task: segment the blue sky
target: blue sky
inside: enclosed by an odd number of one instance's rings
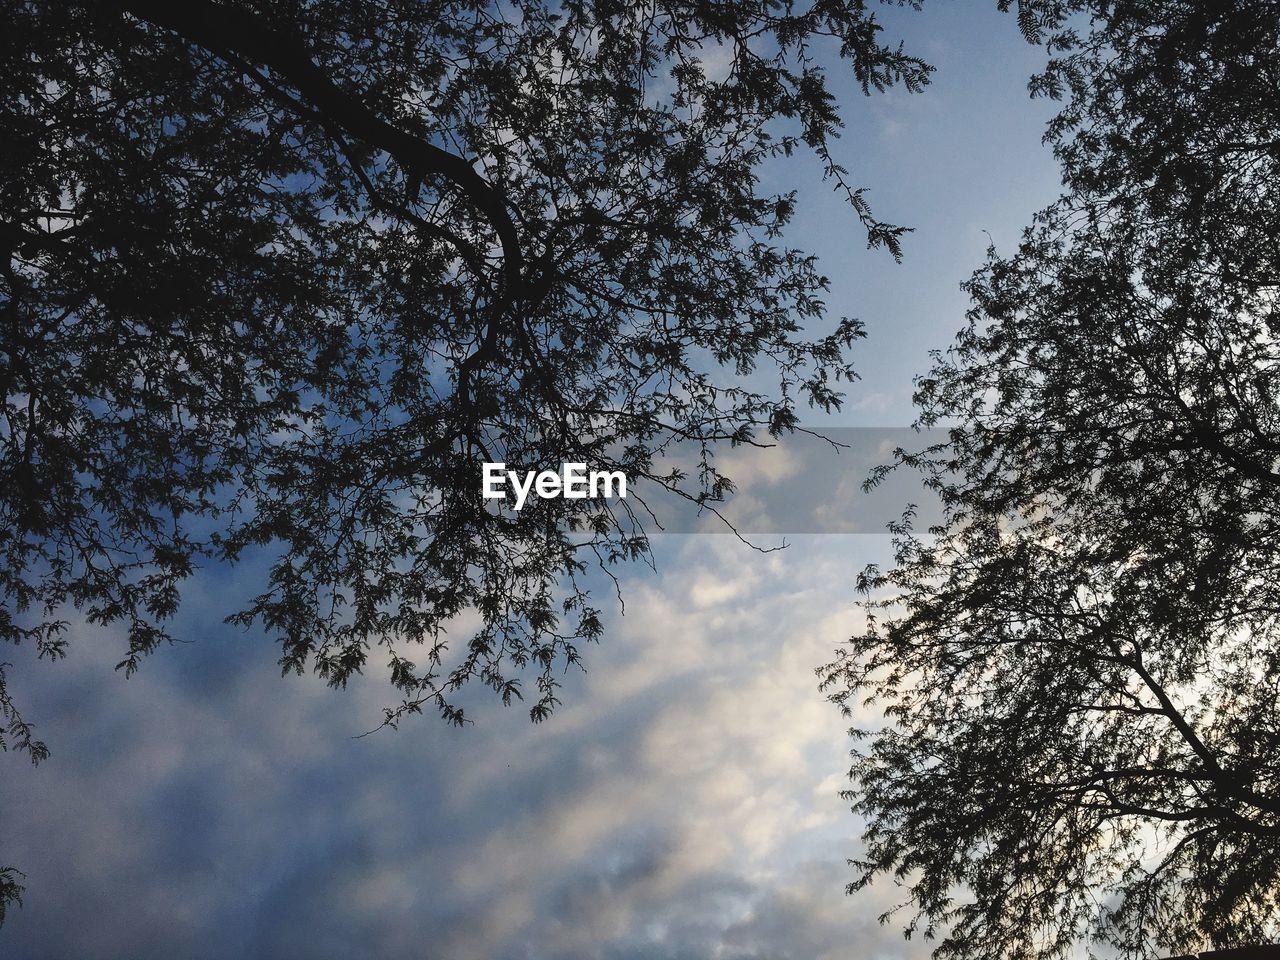
[[[35,665],[16,649],[11,677],[54,755],[34,770],[23,755],[0,754],[0,851],[28,873],[28,901],[0,934],[0,956],[22,958],[386,957],[599,960],[630,958],[924,958],[929,947],[875,921],[895,899],[891,885],[845,897],[859,825],[838,795],[847,765],[845,723],[816,690],[814,671],[858,625],[852,583],[859,567],[886,554],[883,535],[796,536],[786,551],[759,555],[726,536],[656,537],[657,573],[640,567],[622,572],[627,614],[611,609],[606,643],[588,651],[588,674],[569,676],[563,706],[548,723],[532,727],[523,711],[484,702],[473,726],[457,731],[425,717],[393,733],[353,737],[378,723],[386,685],[376,674],[344,691],[332,692],[313,678],[280,678],[270,643],[221,625],[231,598],[254,591],[260,568],[205,570],[190,582],[176,632],[195,641],[158,652],[132,680],[111,671],[126,643],[116,631],[74,627],[68,661]],[[917,96],[895,91],[865,101],[850,85],[840,157],[885,219],[915,226],[903,265],[865,249],[853,217],[804,163],[771,167],[769,176],[803,190],[793,242],[819,253],[833,284],[831,308],[864,319],[870,335],[857,351],[862,376],[836,426],[903,426],[911,422],[911,379],[961,324],[966,301],[957,286],[980,262],[989,235],[1006,248],[1057,189],[1056,167],[1039,139],[1052,106],[1028,101],[1024,84],[1042,59],[991,0],[940,1],[920,13],[889,8],[885,21],[938,69],[932,88]]]

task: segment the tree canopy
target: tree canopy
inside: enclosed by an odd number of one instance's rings
[[[888,42],[861,0],[791,4],[397,0],[370,2],[82,2],[11,3],[0,50],[3,150],[0,201],[3,418],[0,434],[0,642],[32,644],[43,659],[64,656],[69,615],[128,632],[120,667],[129,672],[167,640],[183,582],[201,565],[253,558],[271,569],[258,597],[231,617],[279,639],[282,667],[342,685],[379,650],[396,690],[386,721],[427,708],[462,723],[455,692],[476,680],[510,703],[531,675],[530,714],[540,720],[555,705],[558,674],[602,628],[580,576],[587,568],[645,556],[643,510],[632,501],[534,500],[517,514],[486,509],[479,495],[482,461],[530,467],[582,461],[706,499],[725,494],[713,447],[792,429],[800,407],[835,407],[860,323],[841,318],[807,339],[801,327],[823,319],[826,282],[813,256],[782,242],[796,196],[763,189],[759,170],[771,159],[809,150],[851,205],[870,245],[897,255],[901,229],[878,220],[827,149],[840,125],[835,92],[924,86],[931,68]],[[43,754],[0,669],[0,697],[10,744]],[[702,469],[684,474],[660,461],[673,437],[703,449]],[[447,632],[469,614],[479,626],[455,639]],[[829,79],[820,57],[841,62],[849,74]],[[753,389],[744,376],[759,368],[773,389]]]
[[[1032,88],[1066,100],[1048,135],[1060,159],[1067,193],[1035,219],[1016,252],[991,255],[967,286],[973,302],[966,327],[917,388],[921,425],[946,429],[946,440],[921,451],[901,451],[895,468],[922,469],[943,500],[946,520],[930,531],[915,531],[909,514],[895,528],[895,563],[862,574],[869,624],[822,673],[832,697],[851,713],[874,702],[888,721],[855,732],[852,799],[868,823],[853,889],[888,875],[904,885],[908,929],[936,937],[940,958],[1063,958],[1082,945],[1111,956],[1158,956],[1275,940],[1280,934],[1280,405],[1280,6],[1259,0],[1231,4],[1130,0],[1037,8],[1027,22],[1055,54]]]

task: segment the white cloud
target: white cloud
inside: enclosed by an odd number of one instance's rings
[[[869,538],[810,538],[779,554],[758,555],[731,538],[692,536],[659,540],[659,579],[627,579],[628,615],[615,618],[605,645],[588,651],[590,674],[570,684],[565,707],[537,728],[519,713],[490,706],[473,729],[451,730],[427,718],[392,734],[352,740],[383,689],[373,682],[334,694],[312,680],[279,679],[264,645],[211,635],[202,644],[240,643],[223,656],[198,646],[165,651],[128,683],[109,670],[111,642],[102,636],[76,638],[83,654],[51,671],[40,697],[55,755],[48,765],[7,778],[4,810],[24,810],[20,831],[6,830],[5,855],[30,873],[28,904],[5,935],[79,956],[336,956],[353,950],[379,956],[490,957],[570,958],[666,956],[730,957],[837,956],[885,905],[842,896],[856,825],[837,793],[846,759],[844,722],[816,691],[813,670],[855,626],[856,613],[838,602]],[[59,688],[82,692],[80,703],[56,702]]]

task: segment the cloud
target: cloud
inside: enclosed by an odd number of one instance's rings
[[[569,678],[565,707],[537,728],[521,715],[488,703],[475,727],[453,731],[427,719],[396,732],[353,740],[375,718],[384,690],[372,679],[341,693],[277,673],[269,647],[229,632],[210,631],[199,643],[161,652],[129,682],[110,670],[119,637],[79,627],[70,662],[23,673],[55,757],[33,771],[6,755],[3,851],[29,874],[29,901],[0,936],[18,957],[438,957],[442,958],[819,957],[893,953],[894,933],[869,921],[885,904],[843,897],[856,824],[837,795],[846,749],[842,719],[815,691],[813,670],[854,627],[856,613],[836,602],[873,538],[810,538],[779,554],[760,555],[727,537],[659,538],[660,574],[627,579],[627,616],[614,618],[607,643],[589,652],[590,674]],[[203,600],[187,613],[194,623],[210,622]]]

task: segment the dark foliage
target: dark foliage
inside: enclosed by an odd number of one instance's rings
[[[518,515],[483,508],[479,464],[499,460],[522,469],[580,461],[713,502],[731,488],[715,468],[713,447],[792,430],[799,405],[836,406],[860,324],[845,318],[806,340],[800,325],[822,320],[825,281],[813,257],[781,242],[796,197],[761,191],[760,166],[799,149],[814,153],[876,246],[898,256],[902,229],[879,221],[830,155],[839,89],[921,88],[930,68],[887,43],[863,1],[642,3],[456,0],[48,2],[7,3],[0,43],[0,243],[4,244],[0,294],[0,643],[33,645],[40,659],[65,656],[69,618],[124,628],[126,673],[166,641],[183,582],[200,566],[250,558],[271,568],[258,597],[229,618],[278,638],[284,671],[312,670],[336,687],[380,657],[396,691],[386,724],[426,708],[463,723],[457,692],[474,680],[542,720],[556,703],[559,674],[602,629],[581,578],[587,569],[647,556],[643,508],[634,501],[532,500]],[[8,744],[44,756],[0,669],[0,705]],[[699,469],[684,474],[660,461],[675,438],[704,451]],[[0,904],[17,899],[17,874],[3,873]],[[830,84],[819,54],[850,71]]]
[[[1272,2],[1215,3],[1132,0],[1072,11],[1027,5],[1025,30],[1049,44],[1055,59],[1033,87],[1066,100],[1048,135],[1062,163],[1067,194],[1035,220],[1015,254],[991,257],[968,285],[974,301],[967,328],[917,388],[923,425],[949,428],[949,441],[900,460],[927,473],[946,504],[946,522],[925,536],[898,525],[893,569],[866,571],[858,585],[868,598],[868,626],[824,672],[833,698],[858,715],[868,699],[885,710],[891,725],[858,733],[851,796],[869,824],[854,889],[886,874],[904,884],[910,929],[936,935],[941,957],[1063,957],[1082,944],[1136,958],[1275,940],[1280,932],[1280,263],[1280,6]]]
[[[846,319],[818,339],[803,339],[800,324],[822,317],[825,282],[811,256],[780,243],[795,197],[759,192],[760,164],[799,148],[816,152],[865,225],[869,242],[897,254],[900,229],[877,221],[826,150],[840,120],[814,45],[832,44],[864,92],[926,83],[928,67],[884,43],[861,2],[692,4],[395,2],[139,3],[19,3],[8,6],[0,62],[6,88],[0,127],[4,421],[0,431],[0,641],[34,644],[43,658],[63,656],[67,612],[127,630],[126,672],[171,637],[164,627],[193,568],[264,552],[276,558],[259,597],[231,619],[279,638],[283,666],[342,686],[378,647],[402,699],[386,720],[428,706],[461,723],[450,693],[477,679],[510,702],[527,667],[536,677],[534,720],[554,706],[557,673],[601,627],[578,578],[592,558],[605,566],[646,553],[643,523],[625,504],[555,499],[502,515],[482,508],[479,465],[489,459],[527,467],[582,461],[713,499],[726,491],[709,446],[792,429],[798,405],[835,406],[859,323]],[[703,470],[689,478],[661,467],[660,452],[673,437],[709,445]],[[8,691],[0,697],[13,740],[39,755]],[[757,393],[742,378],[759,367],[780,390]],[[449,648],[445,629],[470,615],[475,625]]]

